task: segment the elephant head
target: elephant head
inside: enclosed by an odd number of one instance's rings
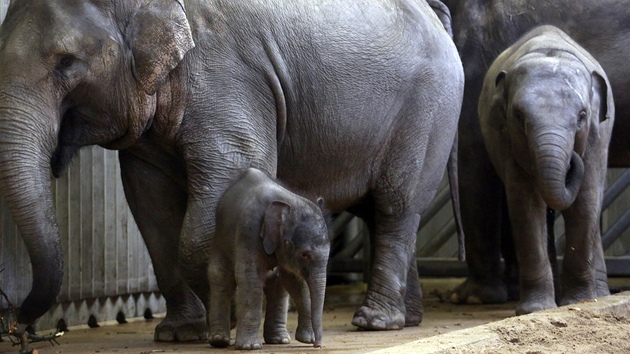
[[[267,208],[265,212],[261,234],[264,250],[269,255],[274,254],[282,271],[290,272],[305,280],[308,286],[310,294],[311,314],[312,327],[314,332],[314,347],[322,347],[322,317],[326,284],[326,273],[330,247],[329,233],[328,225],[321,209],[322,201],[318,201],[319,207],[303,198],[299,198],[296,205],[289,204],[284,201],[274,201]]]
[[[31,259],[33,275],[32,290],[21,306],[19,317],[20,323],[31,323],[49,309],[60,289],[63,269],[60,242],[51,192],[51,172],[57,178],[79,147],[97,144],[107,148],[120,149],[131,146],[150,125],[156,113],[156,90],[194,45],[182,0],[130,0],[122,1],[86,0],[22,0],[11,2],[0,33],[0,188],[25,242]]]
[[[500,71],[495,78],[495,86],[491,104],[488,125],[506,136],[510,142],[511,152],[520,167],[536,178],[537,188],[546,204],[555,210],[564,210],[573,203],[581,186],[584,175],[584,163],[582,158],[590,140],[598,135],[599,124],[614,114],[613,98],[609,82],[604,72],[594,59],[577,48],[571,46],[567,48],[550,48],[530,51],[513,62],[507,70]]]

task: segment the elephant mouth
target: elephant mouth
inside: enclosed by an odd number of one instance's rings
[[[575,177],[576,173],[576,163],[574,158],[573,157],[570,161],[569,167],[565,178],[565,187],[570,187],[571,183]]]

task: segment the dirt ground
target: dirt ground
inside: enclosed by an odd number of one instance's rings
[[[319,349],[294,341],[287,345],[264,345],[260,353],[364,353],[380,349],[393,353],[414,352],[420,353],[424,351],[388,348],[417,340],[498,321],[513,316],[515,303],[492,305],[454,305],[441,301],[439,295],[459,284],[463,279],[424,279],[423,283],[425,315],[420,327],[411,327],[398,331],[374,332],[357,330],[351,323],[352,315],[363,298],[366,286],[329,286],[324,316],[324,349]],[[514,318],[509,324],[490,329],[499,334],[495,340],[477,343],[464,349],[452,348],[440,352],[447,353],[599,353],[630,352],[630,318],[626,316],[608,315],[580,309],[576,304],[571,316],[552,317]],[[153,331],[160,318],[150,321],[134,320],[122,325],[106,325],[93,329],[81,327],[73,328],[58,340],[60,346],[52,346],[48,343],[33,343],[30,348],[37,348],[40,354],[53,353],[65,354],[106,353],[132,353],[139,354],[162,353],[202,353],[235,350],[231,347],[227,349],[215,349],[204,343],[157,343],[153,341]],[[0,343],[0,353],[17,353],[19,349],[6,340]],[[289,316],[288,328],[291,334],[295,330],[297,314],[293,311]]]

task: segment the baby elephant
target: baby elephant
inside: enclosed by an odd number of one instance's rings
[[[322,316],[325,292],[327,263],[330,249],[329,228],[322,207],[323,202],[319,198],[318,205],[285,189],[261,171],[249,168],[238,181],[225,192],[218,205],[216,231],[209,259],[210,298],[209,303],[210,345],[217,347],[229,346],[230,339],[230,307],[233,296],[236,291],[236,349],[262,349],[262,344],[257,335],[262,316],[263,290],[267,301],[264,328],[264,339],[267,344],[288,344],[291,340],[286,328],[288,300],[287,290],[298,307],[298,327],[296,333],[296,340],[318,347],[322,346]]]
[[[485,78],[479,104],[480,123],[488,153],[499,176],[505,185],[507,201],[520,271],[520,301],[515,312],[522,314],[555,307],[552,270],[547,254],[547,237],[546,214],[547,207],[561,211],[565,220],[566,244],[561,280],[562,291],[560,306],[608,294],[606,274],[596,274],[595,268],[606,269],[604,264],[595,267],[594,260],[603,260],[599,221],[606,173],[608,146],[613,126],[614,108],[612,92],[607,76],[594,58],[562,31],[552,26],[542,26],[534,29],[501,54],[490,67]]]

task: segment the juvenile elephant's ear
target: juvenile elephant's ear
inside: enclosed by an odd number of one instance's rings
[[[503,130],[505,126],[506,122],[506,93],[505,80],[507,72],[503,70],[497,76],[495,80],[495,88],[490,105],[488,121],[488,125],[492,128],[498,131]]]
[[[290,205],[281,201],[273,201],[267,208],[265,212],[261,233],[261,237],[263,240],[263,247],[266,253],[269,255],[273,254],[282,241],[285,235],[285,228],[291,209]]]
[[[155,93],[160,83],[164,81],[168,74],[180,63],[184,56],[194,45],[191,32],[182,0],[153,0],[144,2],[132,20],[132,27],[130,40],[133,54],[133,71],[136,79],[144,91],[150,95]]]
[[[605,74],[600,73],[600,72],[596,70],[592,72],[592,84],[593,96],[600,96],[599,109],[599,121],[602,122],[609,118],[614,117],[615,110],[614,106],[614,102],[612,90],[609,82]]]

